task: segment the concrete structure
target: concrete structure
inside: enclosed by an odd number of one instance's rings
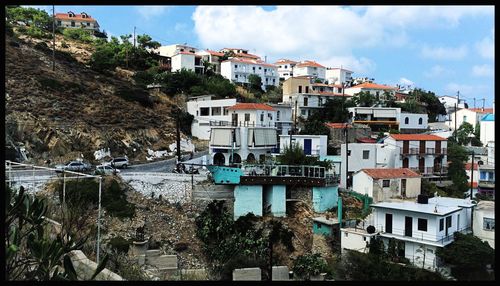
[[[446,110],[447,114],[445,115],[438,115],[437,120],[437,121],[442,122],[451,120],[450,115],[450,114],[454,112],[456,107],[456,110],[466,108],[465,103],[463,99],[458,102],[458,97],[445,95],[446,96],[440,96],[438,97],[439,101],[443,104]]]
[[[289,270],[287,266],[272,266],[272,280],[275,281],[286,281],[290,280],[289,277]]]
[[[371,128],[367,125],[358,124],[336,123],[324,123],[330,130],[329,145],[335,148],[340,148],[340,144],[345,144],[345,128],[348,128],[348,135],[347,139],[348,143],[353,143],[358,142],[357,139],[370,138],[371,134]]]
[[[489,245],[493,248],[495,248],[495,201],[483,201],[485,200],[479,202],[474,210],[473,219],[473,234],[484,241],[488,242]]]
[[[450,121],[445,121],[450,129],[455,130],[455,117],[457,122],[456,126],[457,130],[461,126],[463,122],[467,122],[471,124],[475,128],[477,123],[480,121],[483,116],[489,113],[493,113],[493,108],[484,108],[486,109],[478,108],[464,108],[458,110],[455,115],[455,111],[451,112],[449,117]]]
[[[401,108],[372,107],[352,107],[348,109],[349,113],[352,113],[353,119],[353,123],[369,125],[373,131],[377,131],[382,129],[386,131],[388,128],[391,129],[399,130],[401,117]]]
[[[346,94],[342,94],[343,88],[343,86],[339,84],[334,84],[316,83],[312,83],[311,86],[313,91],[321,95],[342,96]],[[345,96],[350,98],[350,96],[349,95]]]
[[[427,130],[428,128],[428,114],[405,113],[401,112],[399,122],[400,122],[399,127],[400,132],[403,133],[421,133]]]
[[[236,99],[227,99],[211,100],[212,96],[203,96],[194,99],[187,102],[187,112],[194,116],[194,118],[191,127],[191,134],[199,139],[206,140],[210,140],[210,133],[211,125],[229,125],[231,122],[231,117],[228,108],[236,104]]]
[[[265,90],[267,85],[279,86],[279,75],[277,70],[277,66],[265,62],[260,60],[247,58],[233,57],[225,61],[221,62],[221,75],[233,82],[238,83],[247,84],[249,83],[248,79],[250,75],[254,74],[260,76],[262,84],[262,89]]]
[[[231,117],[231,126],[241,126],[264,127],[275,127],[275,123],[277,115],[277,111],[273,108],[267,104],[253,103],[238,103],[228,108],[229,114]]]
[[[363,169],[353,174],[353,191],[372,197],[374,202],[386,201],[392,198],[415,198],[420,194],[421,188],[421,176],[415,172],[407,168],[402,168],[398,169]]]
[[[486,164],[491,165],[495,165],[495,142],[493,141],[489,141],[486,147],[487,147],[487,159]]]
[[[268,210],[269,209],[272,215],[276,217],[284,217],[286,214],[286,185],[265,185],[263,188],[263,203],[264,209]]]
[[[280,80],[286,80],[291,77],[293,77],[293,69],[298,62],[292,60],[284,59],[279,59],[278,61],[274,63],[278,68],[277,70],[279,75]]]
[[[78,280],[90,280],[96,269],[98,265],[93,261],[89,260],[81,250],[74,250],[68,253],[78,278]],[[101,281],[123,281],[123,278],[117,274],[105,268],[94,278],[94,280]]]
[[[196,52],[196,55],[201,56],[202,65],[204,63],[208,63],[211,65],[210,70],[211,68],[213,72],[220,74],[220,60],[224,55],[223,53],[210,50],[206,49],[208,50],[201,50]]]
[[[99,31],[99,25],[96,19],[93,18],[85,12],[81,12],[81,14],[76,14],[71,11],[65,13],[55,13],[55,19],[57,27],[66,28],[81,28],[86,30],[90,30]]]
[[[483,144],[483,146],[486,146],[490,141],[494,141],[495,139],[495,115],[493,114],[486,114],[481,118],[480,123],[480,139]]]
[[[321,156],[327,156],[327,147],[328,135],[292,135],[292,142],[299,145],[304,151],[304,155]],[[290,136],[286,135],[280,135],[280,152],[282,152],[285,148],[290,146]]]
[[[340,68],[327,68],[325,72],[325,78],[328,82],[328,84],[342,85],[344,83],[351,83],[353,79],[352,78],[352,71],[346,69]]]
[[[387,92],[390,95],[394,97],[395,93],[398,89],[397,87],[390,86],[373,83],[365,82],[366,83],[359,84],[345,89],[345,93],[353,96],[358,93],[361,92],[368,92],[374,96],[377,100],[384,101],[388,99],[383,95]]]
[[[475,204],[467,199],[460,199],[441,197],[435,197],[428,200],[422,199],[421,203],[413,202],[384,202],[372,204],[373,211],[374,225],[386,247],[390,238],[405,242],[405,256],[412,263],[417,266],[433,271],[441,265],[436,256],[436,250],[449,244],[454,241],[454,232],[458,231],[465,233],[471,233],[471,215]]]
[[[314,211],[318,213],[322,213],[337,206],[338,200],[338,186],[334,185],[336,186],[314,187],[312,189],[312,197],[313,207]]]
[[[240,269],[234,269],[233,272],[233,281],[260,281],[261,279],[261,269],[259,268],[244,268]]]
[[[174,72],[182,70],[180,69],[184,69],[195,72],[195,55],[194,53],[184,52],[180,52],[171,57],[171,71]]]
[[[311,76],[311,77],[319,79],[323,81],[325,80],[325,74],[326,68],[320,64],[314,61],[306,60],[307,61],[302,61],[299,63],[297,63],[293,69],[293,76]]]
[[[377,150],[385,151],[386,150],[381,150],[382,144],[372,143],[353,143],[348,145],[349,152],[348,159],[348,164],[346,164],[346,145],[341,143],[341,152],[340,157],[342,161],[341,168],[340,186],[344,188],[346,187],[345,179],[346,177],[346,165],[348,165],[348,175],[349,185],[352,186],[352,177],[353,173],[358,171],[364,168],[382,168],[391,166],[382,161],[378,163],[377,156]],[[389,158],[389,155],[384,157]]]
[[[468,182],[470,187],[471,179],[473,179],[473,189],[477,189],[478,184],[479,180],[479,175],[478,166],[480,166],[476,163],[474,163],[473,173],[471,170],[472,168],[472,163],[466,163],[464,166],[466,174],[468,178]]]
[[[368,246],[372,238],[376,233],[369,234],[365,229],[359,228],[340,228],[341,248],[341,253],[345,253],[345,250],[353,250],[364,253],[370,252]]]
[[[179,44],[175,44],[166,46],[161,46],[155,51],[158,53],[162,56],[168,57],[172,57],[179,53],[186,52],[191,54],[195,54],[198,50],[197,48],[185,45]]]
[[[229,53],[227,54],[231,57],[234,57],[248,59],[258,60],[262,59],[258,56],[250,53],[249,54],[247,49],[237,48],[224,48],[220,50],[219,51],[219,52],[224,54]]]
[[[267,105],[272,107],[272,108],[276,110],[276,112],[275,125],[278,131],[278,134],[283,135],[288,135],[293,126],[292,115],[292,107],[290,104],[284,103],[280,103],[276,104],[268,103]]]
[[[235,197],[234,206],[234,219],[236,220],[238,217],[243,216],[249,213],[252,213],[257,216],[262,216],[263,212],[263,185],[236,185],[234,189],[234,199]]]
[[[313,233],[316,234],[321,234],[326,236],[330,236],[334,235],[334,228],[336,227],[338,232],[339,223],[337,219],[335,218],[327,218],[323,216],[319,216],[321,217],[315,217],[311,220],[313,220]]]

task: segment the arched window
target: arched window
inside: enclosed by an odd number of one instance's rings
[[[423,120],[422,118],[419,118],[418,123],[420,126],[422,124]]]
[[[405,124],[409,124],[409,117],[406,117],[405,120]]]

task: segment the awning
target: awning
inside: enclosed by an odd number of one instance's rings
[[[396,117],[396,110],[392,109],[388,110],[383,110],[375,109],[373,113],[374,117],[379,117],[383,118]]]
[[[231,147],[232,137],[231,139],[232,132],[231,134],[231,129],[226,129],[214,128],[211,130],[210,143],[213,146],[224,146]]]

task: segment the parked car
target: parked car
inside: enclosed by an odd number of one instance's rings
[[[95,170],[94,173],[96,175],[108,175],[121,173],[119,172],[121,171],[109,165],[98,165]]]
[[[70,161],[65,164],[59,164],[55,166],[56,170],[56,172],[62,172],[63,170],[79,172],[82,172],[91,170],[91,165],[87,163],[80,161]]]
[[[109,165],[115,168],[126,168],[130,165],[129,161],[127,157],[117,157],[110,160],[110,161],[104,164],[105,165]]]

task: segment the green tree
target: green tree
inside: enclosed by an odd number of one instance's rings
[[[469,186],[464,164],[468,159],[468,155],[466,149],[462,146],[458,144],[453,142],[452,140],[448,140],[448,161],[450,162],[448,166],[448,173],[453,183],[450,187],[447,188],[447,194],[452,197],[463,198],[464,193],[469,189]]]
[[[63,34],[66,39],[69,39],[78,41],[86,43],[91,43],[94,41],[92,31],[87,30],[82,28],[78,28],[76,29],[65,29],[63,30]]]
[[[138,47],[144,49],[156,49],[160,47],[161,45],[159,42],[155,41],[153,41],[151,37],[149,35],[145,34],[141,35],[138,35],[137,38]]]
[[[250,92],[254,93],[254,94],[258,99],[262,94],[263,93],[262,86],[262,81],[260,76],[255,74],[252,74],[248,76],[248,85]]]
[[[308,281],[310,280],[311,276],[314,276],[326,271],[327,269],[327,264],[325,260],[321,256],[318,252],[315,254],[306,254],[298,256],[294,261],[293,272],[301,279]]]
[[[328,135],[329,137],[330,132],[329,128],[325,125],[325,121],[322,118],[321,112],[320,111],[316,111],[308,117],[304,124],[304,126],[301,131],[300,134],[318,135]]]
[[[408,97],[414,99],[418,102],[424,104],[426,112],[429,117],[429,122],[435,122],[438,115],[446,115],[446,110],[444,106],[437,97],[434,92],[421,90],[423,89],[416,88],[410,92]]]
[[[352,99],[354,103],[358,106],[366,107],[370,107],[374,105],[376,102],[376,101],[373,95],[366,91],[365,91],[354,94]]]
[[[453,136],[457,135],[456,136],[457,140],[459,144],[464,146],[469,144],[471,139],[470,137],[473,133],[474,132],[474,128],[471,124],[467,122],[463,122],[458,129],[454,132]]]
[[[483,145],[483,144],[480,140],[480,122],[477,122],[475,127],[474,130],[474,137],[471,138],[471,145],[474,146],[482,147]]]
[[[51,31],[52,27],[52,18],[43,10],[30,7],[12,6],[6,8],[6,17],[8,22],[13,23],[22,22],[27,26],[26,31],[29,36],[39,38],[46,37],[50,37],[49,31]]]
[[[463,234],[459,232],[455,232],[454,237],[454,242],[442,248],[438,248],[436,254],[446,263],[451,265],[451,273],[456,279],[468,281],[473,280],[494,280],[494,274],[489,274],[486,269],[486,265],[492,265],[494,269],[495,259],[495,251],[491,248],[487,242],[484,242],[479,238],[471,234]]]

